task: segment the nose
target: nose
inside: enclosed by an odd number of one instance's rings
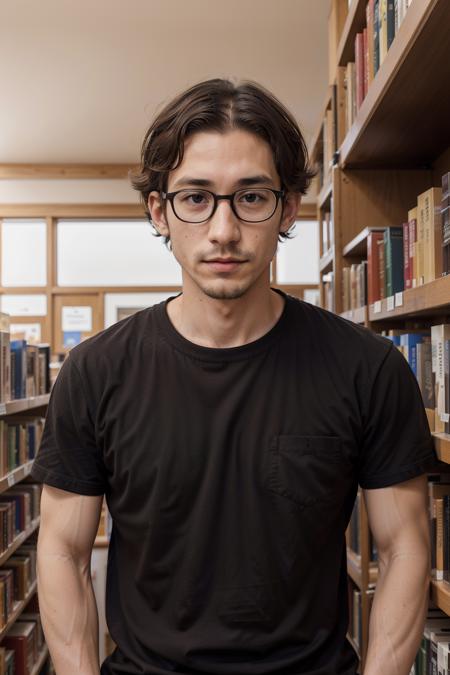
[[[236,215],[232,211],[230,200],[221,199],[218,203],[216,210],[214,214],[209,221],[208,237],[210,241],[222,245],[232,242],[239,241],[241,237],[240,226],[240,222]]]

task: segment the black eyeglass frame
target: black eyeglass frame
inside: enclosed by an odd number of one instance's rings
[[[278,206],[279,202],[286,194],[286,190],[277,190],[265,187],[263,188],[253,188],[255,190],[268,190],[274,194],[276,198],[275,206],[273,212],[266,218],[262,220],[247,220],[240,217],[235,209],[234,198],[236,194],[243,192],[251,192],[252,188],[242,188],[228,195],[219,195],[209,190],[201,188],[196,189],[194,188],[187,188],[169,193],[161,191],[162,198],[170,202],[174,214],[180,221],[192,224],[200,224],[206,222],[213,217],[216,211],[219,201],[224,199],[229,201],[233,213],[241,222],[255,223],[264,222],[272,218]],[[180,218],[176,212],[174,206],[173,201],[176,195],[182,192],[188,192],[186,191],[197,192],[205,192],[213,196],[214,204],[212,212],[208,217],[200,221],[191,221]]]

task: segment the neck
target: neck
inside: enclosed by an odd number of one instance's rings
[[[183,284],[183,293],[167,305],[167,311],[170,319],[176,330],[184,337],[195,344],[202,346],[216,348],[226,348],[240,346],[256,340],[264,335],[276,324],[282,313],[284,305],[284,300],[280,295],[271,289],[268,281],[265,285],[251,287],[242,297],[230,300],[221,300],[210,298],[198,289],[198,293]]]

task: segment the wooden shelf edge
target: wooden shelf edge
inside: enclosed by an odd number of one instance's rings
[[[33,459],[18,467],[1,478],[0,479],[0,494],[4,492],[8,489],[14,485],[18,483],[30,474],[31,470],[34,460]]]
[[[6,416],[29,411],[35,409],[48,405],[50,396],[50,394],[46,394],[40,396],[22,399],[11,400],[11,401],[0,403],[0,417]]]
[[[432,433],[436,453],[441,462],[450,463],[450,435],[442,433]]]
[[[7,549],[0,554],[0,566],[2,566],[9,558],[26,540],[38,527],[40,522],[40,518],[39,516],[34,520],[33,520],[28,528],[24,531],[20,533],[10,545]]]
[[[323,255],[319,262],[319,269],[321,273],[327,272],[331,269],[333,265],[334,253],[334,246],[329,249],[325,255]]]
[[[381,311],[376,312],[374,305],[369,305],[369,320],[372,322],[406,316],[413,314],[418,315],[425,315],[431,311],[445,310],[450,301],[450,274],[413,289],[408,289],[402,292],[402,305],[394,307],[392,310],[388,311],[388,304],[389,300],[385,299],[381,301]]]
[[[431,583],[430,590],[431,598],[436,605],[443,611],[450,616],[450,585],[443,581],[432,580]]]
[[[323,208],[326,203],[331,196],[332,192],[332,182],[331,177],[330,179],[322,188],[318,196],[318,201],[317,201],[319,208]]]
[[[11,616],[6,624],[0,631],[0,640],[2,640],[8,631],[23,611],[25,607],[33,595],[36,591],[37,587],[37,581],[34,581],[31,586],[24,600],[18,602]]]
[[[323,123],[326,111],[330,105],[332,100],[332,88],[329,86],[327,86],[326,94],[324,102],[320,110],[319,124],[312,138],[308,153],[310,158],[311,163],[315,163],[317,160],[317,155],[319,143],[321,139]]]
[[[351,240],[348,244],[344,246],[342,254],[344,258],[349,256],[358,255],[357,250],[363,243],[367,238],[370,232],[377,231],[383,231],[387,228],[370,227],[366,227]]]
[[[30,675],[38,675],[45,661],[49,655],[49,653],[47,645],[45,645],[38,656],[38,657],[35,663],[32,668]]]

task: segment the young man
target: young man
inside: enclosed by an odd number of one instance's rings
[[[45,632],[58,675],[99,675],[97,614],[89,573],[89,562],[104,492],[113,518],[107,581],[107,622],[117,650],[101,664],[101,675],[162,675],[168,673],[242,675],[355,675],[358,660],[346,637],[348,622],[345,533],[359,483],[363,488],[380,559],[380,574],[372,613],[366,675],[407,675],[421,637],[428,587],[429,549],[425,470],[434,453],[417,382],[403,357],[388,340],[271,288],[269,270],[279,237],[287,237],[311,178],[304,141],[292,116],[270,93],[253,83],[234,84],[220,79],[200,83],[170,102],[154,121],[144,141],[141,172],[134,180],[156,231],[168,241],[183,271],[182,294],[121,321],[70,351],[52,393],[42,444],[32,474],[44,483],[38,556],[39,596]]]

